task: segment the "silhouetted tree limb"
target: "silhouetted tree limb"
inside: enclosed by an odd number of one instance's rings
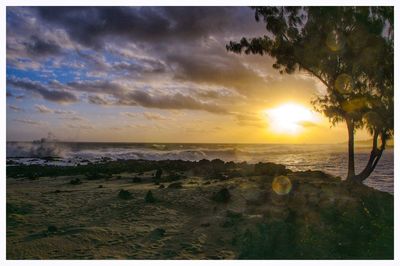
[[[264,21],[266,28],[265,36],[247,39],[243,38],[238,42],[231,42],[226,46],[227,50],[237,53],[268,55],[275,59],[273,67],[281,73],[291,74],[297,71],[305,70],[324,84],[328,92],[312,101],[317,110],[325,114],[334,126],[339,122],[345,122],[348,130],[348,172],[347,179],[360,182],[370,175],[378,163],[386,146],[386,142],[393,134],[393,27],[393,7],[253,7],[256,21]],[[356,129],[367,128],[373,137],[372,150],[365,169],[356,175],[354,168],[354,136]],[[381,147],[376,146],[379,138]]]

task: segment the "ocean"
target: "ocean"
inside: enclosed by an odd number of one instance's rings
[[[6,150],[7,158],[20,163],[28,164],[73,165],[106,160],[129,159],[162,160],[168,159],[173,160],[177,159],[195,161],[203,159],[219,159],[226,161],[255,163],[260,162],[272,162],[286,165],[290,169],[295,171],[314,170],[320,170],[342,178],[346,176],[347,162],[347,149],[345,144],[326,145],[290,144],[205,144],[125,143],[64,142],[50,142],[43,140],[31,142],[7,142]],[[375,170],[364,183],[369,186],[393,194],[394,190],[393,180],[394,176],[394,153],[392,148],[388,148],[384,153]],[[355,165],[357,171],[361,171],[368,159],[370,148],[366,146],[356,147]],[[57,157],[56,160],[49,160],[42,157]]]

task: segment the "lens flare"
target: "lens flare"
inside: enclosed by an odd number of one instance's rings
[[[336,79],[334,85],[336,90],[340,92],[341,93],[349,93],[352,89],[353,85],[353,81],[351,76],[345,73],[341,73]]]
[[[272,183],[272,188],[275,193],[279,195],[286,195],[290,192],[292,188],[292,184],[290,180],[287,176],[279,176],[275,177]]]

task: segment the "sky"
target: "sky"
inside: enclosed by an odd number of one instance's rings
[[[268,56],[235,54],[227,51],[225,45],[231,41],[238,41],[242,37],[256,37],[266,34],[265,24],[255,22],[253,10],[246,7],[7,7],[7,65],[7,141],[25,140],[30,141],[50,135],[58,140],[70,141],[231,143],[341,143],[347,141],[347,132],[343,123],[332,128],[327,119],[312,109],[311,100],[325,92],[324,86],[307,73],[286,74],[282,75],[272,67],[274,60]],[[369,135],[362,131],[357,133],[356,139],[368,139]],[[302,114],[296,121],[290,121]]]

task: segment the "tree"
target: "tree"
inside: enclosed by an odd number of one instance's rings
[[[347,180],[360,182],[367,178],[375,168],[386,146],[386,142],[393,134],[393,19],[393,7],[254,7],[256,21],[262,20],[266,25],[266,35],[249,39],[243,38],[238,42],[231,42],[226,46],[227,50],[237,53],[268,55],[275,59],[273,67],[283,73],[291,74],[297,71],[307,72],[324,84],[326,88],[326,94],[322,95],[313,101],[315,108],[326,115],[334,126],[339,122],[345,122],[348,130],[348,169]],[[354,157],[354,135],[356,130],[366,127],[373,137],[370,158],[362,172],[355,174]],[[378,138],[381,142],[378,148]]]

